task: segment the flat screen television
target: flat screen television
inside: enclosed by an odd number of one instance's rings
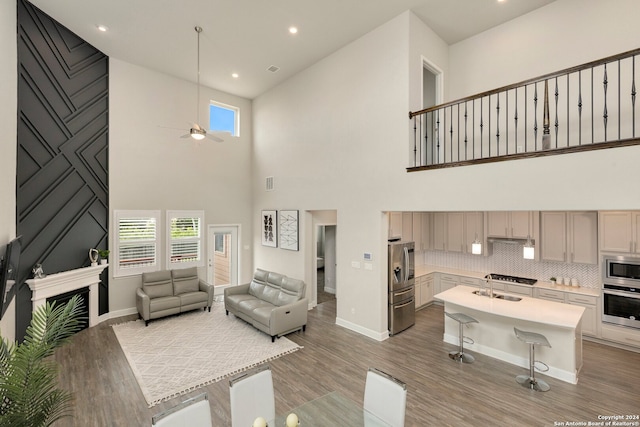
[[[21,235],[8,243],[5,252],[0,269],[0,295],[2,299],[2,302],[0,314],[0,320],[3,317],[15,294],[16,288],[15,284],[18,279],[18,272],[21,249]]]

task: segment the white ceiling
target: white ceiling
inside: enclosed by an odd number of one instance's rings
[[[397,0],[87,0],[29,0],[36,6],[109,56],[192,81],[196,81],[196,25],[201,26],[201,84],[246,98],[252,99],[387,21],[410,9],[446,42],[452,44],[550,3],[555,0]],[[287,29],[293,25],[299,28],[298,34],[290,35]],[[276,74],[266,70],[273,64],[281,69]],[[109,30],[103,33],[96,29],[99,24],[108,26]],[[232,73],[239,73],[239,78],[230,77]]]

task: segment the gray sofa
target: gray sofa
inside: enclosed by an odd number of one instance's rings
[[[198,278],[197,267],[183,269],[159,271],[142,274],[142,287],[136,290],[136,305],[139,314],[147,326],[150,320],[201,308],[211,311],[214,295],[214,287]]]
[[[225,288],[224,293],[225,310],[227,315],[231,313],[271,336],[273,341],[278,337],[294,331],[306,329],[308,302],[305,296],[306,286],[304,281],[290,278],[278,273],[257,269],[251,282],[247,284]]]

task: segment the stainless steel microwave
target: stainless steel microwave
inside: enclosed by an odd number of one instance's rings
[[[629,287],[640,287],[640,258],[636,258],[620,256],[603,256],[603,280],[605,284],[611,284]]]

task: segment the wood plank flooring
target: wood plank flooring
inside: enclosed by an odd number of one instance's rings
[[[541,375],[551,386],[550,392],[540,393],[525,389],[515,382],[515,376],[527,370],[476,353],[476,362],[470,365],[453,362],[446,354],[456,347],[443,342],[443,309],[439,306],[431,306],[416,312],[416,326],[383,342],[378,342],[335,325],[335,300],[320,305],[309,313],[309,321],[306,332],[289,334],[288,338],[302,345],[305,349],[269,362],[273,372],[277,414],[283,414],[309,400],[335,390],[362,404],[367,367],[377,367],[405,381],[408,388],[406,426],[557,426],[569,422],[597,422],[600,415],[640,415],[640,354],[586,341],[584,345],[584,364],[577,386]],[[75,417],[62,420],[55,426],[150,426],[151,416],[203,390],[209,393],[214,426],[230,426],[228,381],[224,380],[149,409],[110,326],[111,321],[78,333],[68,345],[58,350],[54,357],[61,365],[60,378],[61,386],[75,393]]]

